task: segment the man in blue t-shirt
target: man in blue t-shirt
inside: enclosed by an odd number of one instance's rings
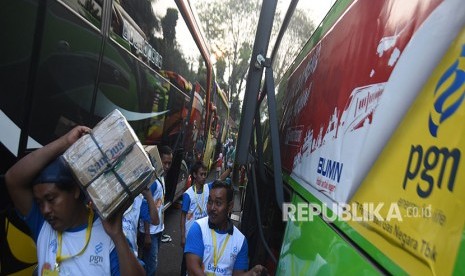
[[[185,241],[190,228],[195,220],[202,218],[207,216],[207,201],[212,182],[205,184],[207,173],[207,169],[203,162],[198,161],[191,167],[191,178],[193,182],[192,186],[186,190],[183,195],[182,204],[181,220],[180,224],[181,228],[181,246],[184,250]],[[181,275],[186,276],[186,268],[185,257],[184,255],[181,267]],[[231,169],[227,167],[227,170],[220,176],[219,180],[224,180],[229,174]]]
[[[143,247],[143,254],[142,259],[144,262],[147,275],[155,275],[157,269],[158,259],[158,253],[160,246],[162,233],[164,229],[164,222],[163,213],[165,190],[165,184],[164,177],[168,172],[172,164],[173,154],[171,148],[167,146],[160,146],[159,151],[163,168],[163,175],[157,178],[150,188],[158,215],[158,224],[154,225],[150,223],[150,219],[148,203],[145,199],[142,203],[141,208],[139,231],[142,233]]]
[[[85,198],[79,187],[73,178],[69,169],[59,157],[64,151],[82,136],[91,131],[88,127],[78,126],[65,135],[22,158],[8,170],[5,176],[5,180],[8,191],[17,211],[25,220],[29,226],[37,245],[38,271],[40,275],[93,275],[143,275],[144,271],[129,246],[122,229],[122,220],[123,210],[107,220],[101,220],[86,203]]]
[[[208,216],[200,219],[194,222],[188,233],[184,250],[186,258],[187,268],[189,275],[204,275],[206,274],[223,275],[259,275],[267,270],[263,266],[257,265],[248,271],[248,248],[246,238],[233,224],[227,215],[232,211],[233,205],[233,190],[231,186],[223,181],[217,180],[212,183],[207,202],[207,210]]]

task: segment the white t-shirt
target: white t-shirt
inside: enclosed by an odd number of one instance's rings
[[[63,261],[60,265],[60,275],[111,275],[111,261],[110,254],[115,248],[113,241],[106,233],[104,229],[100,218],[96,217],[92,225],[90,238],[86,250],[80,255],[76,256],[84,247],[86,243],[86,225],[65,231],[62,236],[61,256],[67,256],[71,255],[75,257]],[[49,269],[53,270],[55,266],[58,247],[57,231],[53,229],[40,213],[35,204],[29,215],[25,219],[36,238],[38,265],[39,274],[42,275],[43,269]]]
[[[194,221],[207,216],[207,204],[211,183],[207,184],[204,184],[202,193],[198,194],[194,189],[195,185],[191,186],[184,194],[183,199],[183,204],[182,211],[186,213],[185,230],[185,236],[187,237],[188,232]]]
[[[142,194],[139,194],[134,200],[132,205],[126,210],[123,216],[122,225],[123,231],[130,244],[132,250],[133,250],[136,257],[138,256],[137,237],[137,229],[139,222],[140,212],[142,203],[144,198]]]

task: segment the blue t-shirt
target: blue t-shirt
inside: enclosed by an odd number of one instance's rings
[[[148,222],[150,225],[150,234],[156,234],[162,232],[164,229],[164,220],[163,218],[164,200],[165,191],[164,186],[164,178],[161,178],[154,181],[150,187],[150,190],[158,210],[159,224],[155,225],[151,224],[150,213],[147,200],[144,197],[142,204],[141,203],[140,217],[139,232],[145,233],[144,222]]]
[[[144,198],[140,208],[140,219],[143,221],[148,222],[150,223],[151,221],[149,209],[148,204],[145,198]],[[152,196],[154,195],[157,190],[158,185],[156,184],[156,180],[155,182],[151,184],[149,188],[151,192]]]

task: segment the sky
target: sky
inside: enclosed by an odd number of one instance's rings
[[[335,1],[336,0],[300,0],[298,4],[297,8],[306,10],[312,18],[312,21],[317,25],[319,24]],[[291,0],[278,0],[278,4],[277,8],[283,10],[283,14],[285,13],[284,10],[287,9]],[[157,6],[162,5],[167,7],[170,6],[175,6],[174,2],[168,1],[157,1],[156,4]],[[177,29],[177,33],[182,34],[188,32],[186,27],[178,23]],[[187,43],[183,44],[187,54],[189,48],[195,47],[195,45],[186,45]],[[191,0],[191,4],[195,6],[195,1],[204,1],[202,0]],[[178,36],[183,38],[183,35]],[[165,16],[160,14],[159,14],[159,16]],[[165,8],[160,10],[166,10]],[[267,1],[269,0],[262,0]],[[229,1],[225,0],[223,1]]]
[[[297,5],[297,9],[301,9],[307,11],[311,18],[313,22],[317,25],[320,23],[333,4],[334,4],[335,0],[300,0]],[[291,0],[278,0],[277,9],[281,9],[284,16],[286,10],[290,4]],[[263,0],[266,1],[268,0]]]
[[[310,15],[313,17],[315,24],[319,24],[331,7],[334,4],[335,0],[300,0],[297,7],[301,7],[309,11]]]

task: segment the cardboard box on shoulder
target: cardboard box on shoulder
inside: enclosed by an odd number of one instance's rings
[[[155,145],[144,145],[144,148],[145,150],[148,154],[153,166],[154,166],[156,176],[159,177],[163,174],[164,171],[163,166],[160,155],[158,149],[159,148]]]
[[[91,134],[87,134],[74,143],[63,155],[78,182],[90,198],[102,219],[106,219],[122,208],[128,201],[132,201],[142,190],[154,181],[155,171],[148,156],[133,130],[119,110],[114,110],[94,127]]]

